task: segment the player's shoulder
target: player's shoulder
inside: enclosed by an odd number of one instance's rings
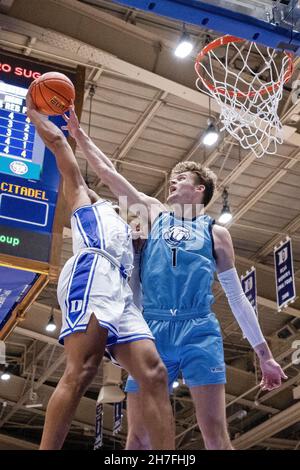
[[[216,236],[221,240],[227,240],[231,239],[230,233],[229,232],[227,228],[218,224],[214,224],[213,227],[213,232],[214,236]]]
[[[159,207],[161,211],[165,211],[167,210],[165,206],[162,202],[155,198],[147,195],[143,193],[140,193],[148,207],[153,205],[154,206]]]

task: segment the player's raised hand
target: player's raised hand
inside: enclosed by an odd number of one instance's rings
[[[33,101],[32,97],[31,92],[34,82],[32,82],[28,89],[26,97],[26,104],[27,110],[36,110],[36,107]]]
[[[69,116],[63,113],[63,117],[66,123],[66,125],[62,126],[61,129],[64,130],[68,131],[70,135],[74,138],[76,137],[76,134],[80,127],[79,121],[75,111],[73,103],[69,108],[68,110],[69,112]]]
[[[284,372],[279,364],[273,359],[269,359],[264,361],[260,361],[260,365],[262,373],[262,379],[260,384],[262,391],[270,391],[276,388],[280,387],[282,380],[288,378]]]
[[[29,87],[27,92],[26,99],[27,116],[33,121],[34,119],[32,118],[36,117],[36,118],[40,117],[40,114],[39,114],[36,106],[33,100],[31,92],[35,81],[33,81]]]

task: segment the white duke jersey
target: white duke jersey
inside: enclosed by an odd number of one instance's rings
[[[83,206],[74,211],[71,218],[71,223],[74,255],[84,250],[96,250],[108,254],[112,262],[120,268],[121,274],[130,275],[133,263],[133,257],[131,233],[131,228],[115,211],[112,205],[109,201],[99,200],[95,204]]]

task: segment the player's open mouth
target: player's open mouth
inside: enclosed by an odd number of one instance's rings
[[[169,192],[170,194],[174,192],[175,190],[176,192],[176,187],[175,186],[171,186],[169,190]]]

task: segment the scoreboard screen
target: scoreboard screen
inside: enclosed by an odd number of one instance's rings
[[[8,255],[43,262],[49,262],[53,224],[60,182],[60,177],[54,156],[45,146],[26,114],[26,96],[28,88],[33,80],[46,72],[53,71],[55,67],[32,61],[26,58],[7,55],[0,52],[0,254]],[[60,127],[65,124],[61,116],[46,117]],[[75,83],[76,72],[58,70],[63,72]]]
[[[42,170],[43,158],[45,147],[26,114],[26,98],[27,88],[13,85],[0,80],[0,157],[5,157],[0,159],[0,172],[13,175],[29,179],[39,179]]]

